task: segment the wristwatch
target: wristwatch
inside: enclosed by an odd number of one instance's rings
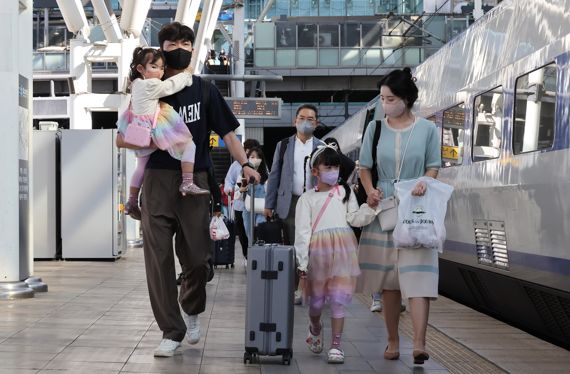
[[[255,170],[255,168],[252,163],[248,161],[248,162],[245,163],[241,165],[243,170],[244,167],[249,167],[253,170]]]

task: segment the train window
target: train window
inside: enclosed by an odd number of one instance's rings
[[[557,66],[553,63],[539,69],[519,77],[516,82],[515,94],[516,98],[514,112],[515,113],[513,135],[513,153],[517,154],[551,148],[554,140],[555,106],[556,98]]]
[[[465,116],[465,107],[464,102],[448,109],[443,112],[441,153],[442,157],[442,167],[447,167],[461,164],[463,157],[463,140]]]
[[[496,88],[475,97],[474,104],[474,126],[472,136],[473,136],[472,161],[480,161],[497,158],[499,157],[502,135],[503,107],[503,88],[500,86]]]

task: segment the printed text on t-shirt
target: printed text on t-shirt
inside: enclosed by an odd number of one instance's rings
[[[200,120],[200,102],[198,102],[198,103],[185,106],[181,106],[179,110],[179,114],[186,124],[191,123]]]

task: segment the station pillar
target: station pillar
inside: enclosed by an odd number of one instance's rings
[[[33,85],[31,52],[33,27],[32,20],[33,0],[20,0],[3,2],[0,12],[0,44],[6,52],[0,60],[0,80],[4,88],[0,91],[3,115],[2,134],[0,138],[0,149],[2,149],[2,158],[0,167],[0,299],[30,298],[35,294],[32,287],[25,282],[32,275],[33,259],[31,244],[33,234],[30,207],[30,187],[31,183],[30,146],[32,123],[32,89]]]

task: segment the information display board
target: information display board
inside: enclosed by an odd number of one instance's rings
[[[237,98],[227,97],[226,101],[230,107],[236,118],[247,119],[281,119],[281,106],[282,102],[280,98]]]

